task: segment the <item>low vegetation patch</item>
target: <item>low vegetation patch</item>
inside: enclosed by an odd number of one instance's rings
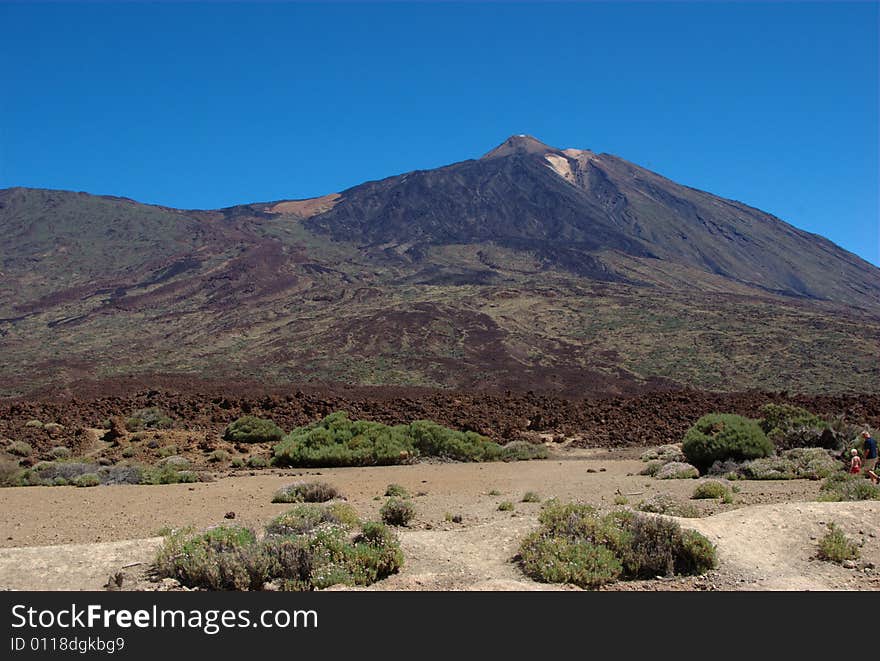
[[[284,487],[274,494],[272,503],[297,503],[301,502],[310,503],[323,503],[334,499],[340,497],[339,491],[332,485],[322,482],[299,482]]]
[[[757,421],[737,415],[712,413],[702,417],[686,432],[682,445],[682,451],[688,461],[702,471],[706,470],[716,461],[734,460],[741,461],[769,456],[773,453],[774,447]]]
[[[359,520],[357,513],[352,506],[342,502],[327,504],[304,503],[278,516],[269,523],[266,529],[269,533],[279,535],[295,535],[309,533],[320,526],[326,524],[348,527],[356,526]]]
[[[712,480],[701,482],[695,489],[691,499],[729,499],[731,495],[730,489],[724,484],[718,481]]]
[[[12,441],[7,445],[6,450],[10,454],[22,457],[27,457],[32,454],[33,450],[32,446],[28,443],[23,441]]]
[[[380,510],[380,514],[383,521],[389,525],[400,526],[406,526],[411,521],[415,514],[415,508],[411,500],[405,498],[393,497],[387,500]]]
[[[410,498],[410,494],[408,490],[401,485],[394,483],[388,485],[385,491],[384,495],[387,497]]]
[[[236,443],[276,443],[284,437],[284,431],[271,420],[249,415],[245,415],[228,425],[224,433],[224,439]]]
[[[717,565],[715,548],[704,536],[692,531],[683,531],[677,523],[661,517],[650,517],[621,509],[601,517],[592,506],[576,504],[562,504],[551,500],[540,516],[541,527],[526,537],[521,544],[518,556],[523,571],[534,580],[557,583],[571,583],[586,588],[596,588],[620,579],[652,578],[658,575],[688,575],[704,573]]]
[[[131,432],[135,432],[147,429],[170,429],[173,425],[173,420],[159,408],[155,407],[150,407],[134,411],[124,422],[125,429]]]
[[[300,591],[324,588],[335,584],[368,585],[397,572],[403,563],[403,555],[397,537],[380,522],[359,522],[356,514],[340,519],[332,515],[309,527],[291,533],[290,527],[271,524],[261,539],[250,529],[237,526],[221,526],[202,533],[187,529],[168,536],[154,563],[158,576],[175,578],[185,586],[213,590],[258,590],[266,588]],[[330,508],[312,505],[327,512]]]
[[[510,501],[503,501],[497,506],[498,511],[504,511],[502,512],[510,511],[514,511],[514,504]]]
[[[841,471],[828,477],[821,486],[819,501],[847,501],[880,500],[880,485],[875,485],[861,475],[852,475]]]
[[[638,511],[673,516],[684,518],[697,518],[702,516],[700,510],[692,504],[687,502],[680,502],[668,494],[663,493],[652,496],[640,502],[637,506]]]
[[[522,502],[529,503],[536,503],[541,501],[540,495],[533,491],[529,491],[524,494],[522,498]]]
[[[828,532],[820,539],[817,557],[822,560],[839,563],[842,563],[847,560],[855,560],[859,558],[860,554],[860,550],[858,544],[846,536],[842,530],[834,523],[828,523]]]
[[[658,479],[691,479],[699,477],[699,472],[697,468],[690,464],[682,462],[668,462],[658,469],[654,475]]]
[[[362,466],[412,463],[422,456],[458,461],[487,461],[529,459],[547,456],[545,447],[528,444],[501,446],[487,438],[473,432],[462,432],[446,428],[429,421],[417,421],[407,425],[390,426],[374,422],[349,419],[346,412],[336,412],[313,424],[295,429],[275,447],[275,461],[278,465],[311,467],[324,466]]]

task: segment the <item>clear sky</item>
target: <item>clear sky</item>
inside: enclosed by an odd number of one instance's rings
[[[303,198],[339,191],[364,181],[477,157],[512,134],[528,133],[557,148],[578,147],[616,154],[682,183],[754,205],[806,230],[820,233],[878,265],[878,3],[680,3],[673,4],[523,3],[260,4],[0,4],[2,87],[0,94],[0,187],[25,186],[79,190],[186,208],[214,208],[247,202]]]

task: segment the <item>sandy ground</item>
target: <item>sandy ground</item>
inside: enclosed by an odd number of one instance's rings
[[[609,507],[622,495],[632,504],[662,491],[685,502],[694,490],[694,480],[658,480],[637,475],[643,464],[622,453],[578,451],[556,459],[523,463],[471,464],[420,464],[408,466],[265,472],[221,478],[214,482],[163,486],[39,487],[4,489],[0,534],[0,589],[102,589],[112,574],[125,574],[124,588],[148,588],[143,575],[159,544],[162,528],[194,525],[200,528],[227,522],[226,513],[235,512],[234,522],[259,527],[289,506],[269,502],[276,489],[304,476],[324,480],[339,488],[365,518],[377,518],[386,485],[398,482],[416,495],[417,519],[399,533],[406,558],[404,570],[370,589],[397,590],[521,590],[574,588],[539,584],[524,578],[512,560],[520,539],[536,526],[541,504],[519,502],[526,491],[535,491],[544,499],[555,497]],[[618,584],[614,589],[738,589],[880,589],[880,572],[864,565],[880,562],[880,503],[814,503],[820,484],[799,480],[774,482],[741,482],[733,505],[691,500],[710,517],[680,520],[683,526],[699,529],[718,545],[721,567],[704,577]],[[863,543],[862,560],[855,570],[811,559],[829,521],[838,522],[847,533]],[[515,512],[498,512],[498,504],[506,499],[515,503]],[[447,522],[447,515],[462,515],[462,523]]]

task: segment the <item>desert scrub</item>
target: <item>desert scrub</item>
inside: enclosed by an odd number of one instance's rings
[[[275,493],[272,500],[273,503],[297,503],[301,502],[312,503],[322,503],[340,497],[339,491],[333,486],[323,482],[299,482],[284,487]]]
[[[536,503],[541,501],[540,495],[533,491],[529,491],[524,494],[522,498],[521,502],[528,503]]]
[[[841,471],[827,478],[820,489],[819,501],[845,501],[880,500],[880,485],[875,485],[861,475],[852,475]]]
[[[101,481],[98,475],[94,473],[86,473],[75,478],[73,481],[74,486],[81,487],[91,487],[100,485]]]
[[[500,511],[505,512],[514,510],[514,504],[510,501],[503,501],[498,505],[497,510]]]
[[[715,462],[731,459],[740,461],[769,456],[775,449],[757,421],[737,415],[713,413],[703,416],[686,432],[682,445],[682,451],[690,463],[703,472]]]
[[[134,448],[129,446],[124,448],[121,452],[121,456],[124,458],[130,458],[135,456],[136,452]]]
[[[387,485],[384,496],[389,497],[410,498],[410,494],[408,490],[401,485],[394,483]]]
[[[23,441],[13,441],[6,446],[6,451],[11,454],[22,457],[27,457],[31,455],[33,451],[32,446],[28,443]]]
[[[275,448],[275,460],[279,466],[361,466],[402,464],[414,462],[420,455],[459,461],[489,461],[504,459],[505,453],[501,446],[474,432],[461,432],[446,428],[429,421],[417,421],[407,425],[390,426],[374,422],[349,419],[346,412],[340,410],[313,424],[292,430]]]
[[[691,464],[680,462],[668,462],[658,469],[653,476],[658,479],[691,479],[699,477],[699,472],[697,468]]]
[[[70,458],[72,453],[70,449],[66,447],[62,446],[57,446],[50,449],[50,454],[52,458],[58,460],[62,460]]]
[[[713,480],[707,480],[697,485],[691,497],[693,499],[722,499],[730,497],[730,491],[727,486],[720,482]]]
[[[657,448],[648,450],[641,455],[641,460],[647,462],[659,461],[663,464],[675,461],[684,462],[686,459],[679,445],[671,444],[661,446]]]
[[[180,470],[176,467],[172,465],[159,465],[142,469],[141,484],[155,485],[181,483],[189,483],[198,482],[198,475],[192,471],[184,470]]]
[[[818,448],[801,448],[788,451],[779,456],[774,456],[757,459],[741,463],[735,470],[739,478],[751,480],[788,480],[801,478],[810,479],[819,479],[839,470],[841,464],[829,456],[825,450]],[[801,452],[801,456],[794,454]]]
[[[21,477],[24,471],[22,470],[17,462],[3,459],[0,459],[0,487],[7,487],[22,486]]]
[[[306,503],[297,506],[278,516],[269,523],[266,529],[268,533],[276,535],[298,535],[308,533],[325,524],[329,524],[346,528],[351,528],[359,524],[359,517],[353,507],[344,503],[322,504]]]
[[[208,457],[208,462],[213,463],[224,463],[230,460],[230,454],[225,450],[220,449],[218,450],[214,450]]]
[[[628,498],[622,495],[619,495],[615,497],[613,502],[615,506],[624,506],[629,504]]]
[[[380,510],[380,514],[383,521],[387,524],[397,526],[406,526],[413,518],[415,514],[415,508],[411,500],[397,497],[392,497],[387,500]]]
[[[523,461],[539,459],[546,459],[549,455],[549,451],[543,445],[530,443],[526,441],[513,441],[502,446],[502,460],[507,461]]]
[[[822,560],[841,563],[847,560],[855,560],[859,558],[860,554],[860,550],[858,544],[846,536],[842,530],[834,523],[828,523],[828,531],[819,541],[817,557]]]
[[[43,426],[43,422],[35,419],[31,420],[29,420],[26,424],[25,422],[25,427],[32,428],[42,428]]]
[[[701,516],[700,512],[693,504],[680,502],[668,494],[660,493],[640,502],[637,506],[638,511],[673,516],[684,518],[697,518]]]
[[[851,428],[840,420],[835,426],[804,408],[786,404],[768,404],[761,407],[762,418],[759,424],[778,450],[794,448],[815,447],[837,450],[842,448],[847,439],[856,434],[847,433]]]
[[[667,462],[662,461],[658,460],[650,460],[642,469],[639,474],[645,476],[655,477],[657,473]]]
[[[178,454],[178,449],[176,445],[172,444],[167,446],[160,448],[158,454],[161,458],[168,458],[174,456]]]
[[[264,457],[257,455],[255,455],[248,458],[247,463],[247,467],[258,469],[265,468],[269,466],[269,460]]]
[[[234,468],[241,468],[245,467],[245,460],[240,457],[235,457],[230,461],[230,466]]]
[[[247,415],[239,418],[228,425],[224,433],[224,439],[236,443],[276,443],[282,439],[285,432],[271,420],[257,417],[252,415]]]
[[[524,573],[534,579],[544,582],[567,582],[586,588],[595,588],[622,578],[652,578],[658,575],[687,575],[704,573],[717,565],[715,549],[706,538],[692,531],[683,531],[677,523],[660,517],[649,517],[626,511],[617,511],[601,516],[593,507],[576,504],[562,504],[552,500],[540,515],[540,528],[526,537],[520,545],[518,557]]]
[[[132,432],[139,431],[145,429],[167,429],[173,427],[173,420],[160,409],[156,407],[151,407],[140,409],[135,411],[124,421],[125,429]]]

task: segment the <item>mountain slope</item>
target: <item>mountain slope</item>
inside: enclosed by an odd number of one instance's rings
[[[880,270],[822,238],[803,232],[756,209],[680,185],[616,157],[587,151],[553,149],[528,136],[514,136],[481,158],[388,178],[310,200],[285,200],[206,211],[178,210],[88,194],[17,188],[0,192],[0,395],[18,393],[40,385],[153,373],[298,382],[313,380],[446,387],[621,393],[681,385],[718,389],[785,389],[809,392],[876,391],[880,369],[876,357],[880,326]]]

